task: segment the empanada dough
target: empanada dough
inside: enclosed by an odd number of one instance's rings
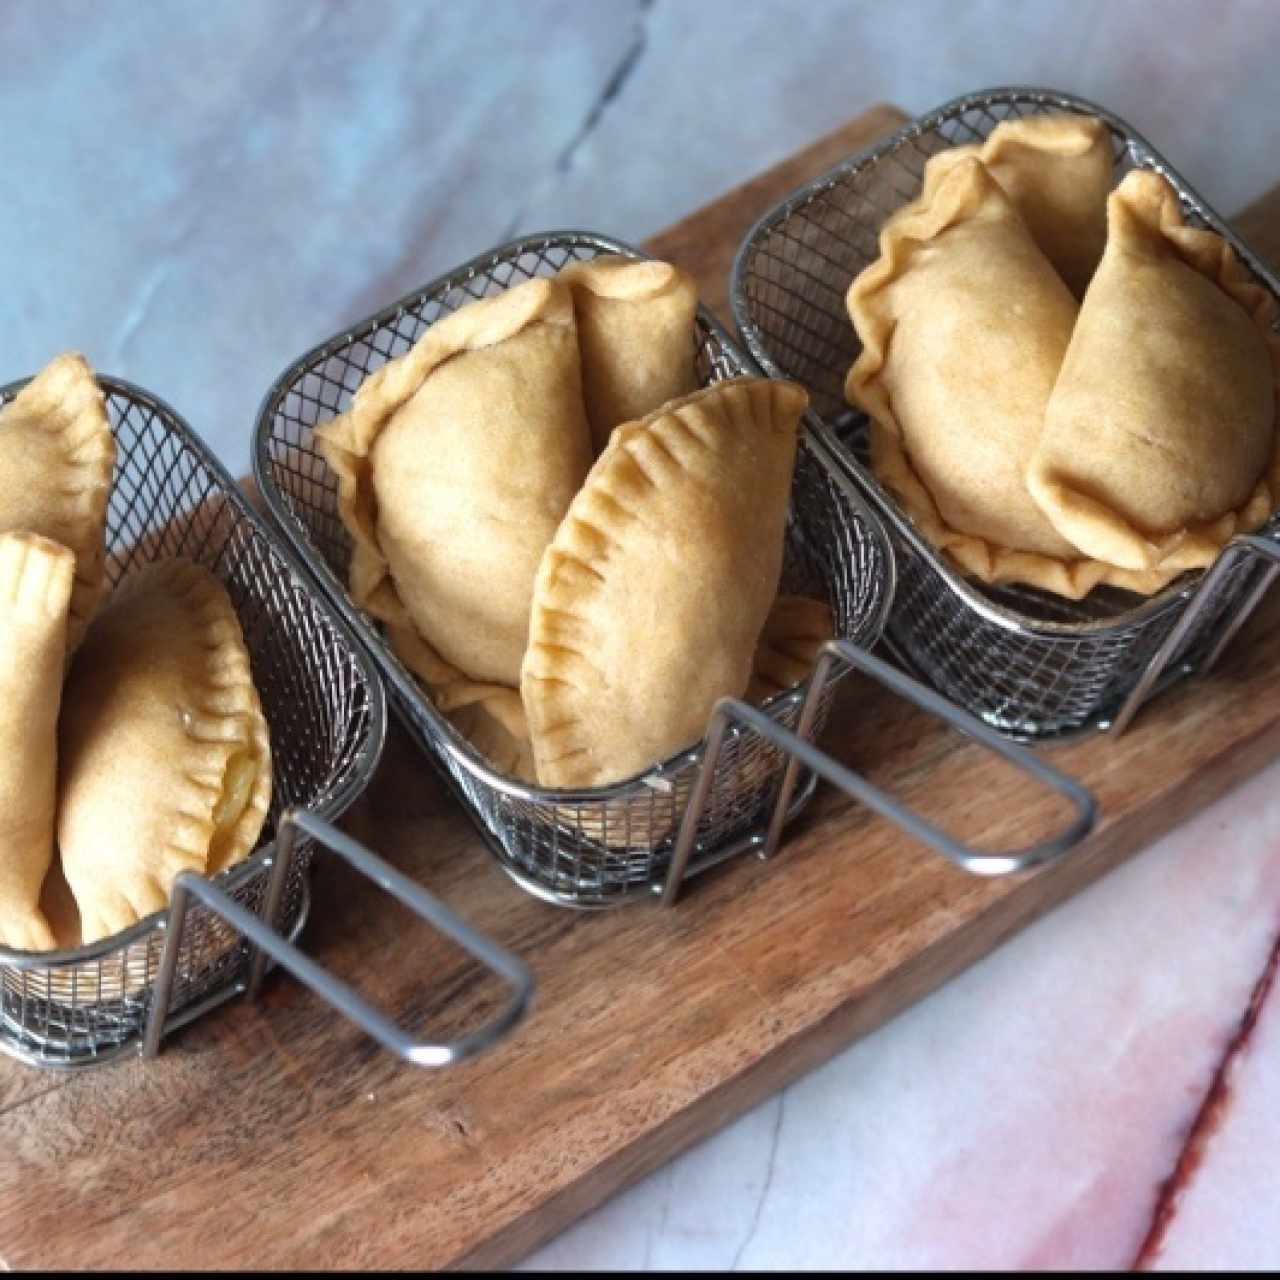
[[[1083,553],[1134,570],[1173,572],[1209,566],[1231,536],[1261,526],[1280,501],[1280,457],[1275,436],[1280,343],[1272,332],[1277,308],[1269,293],[1251,280],[1227,242],[1213,232],[1185,226],[1177,195],[1166,179],[1152,171],[1134,170],[1110,198],[1108,248],[1090,286],[1047,409],[1044,430],[1026,475],[1029,492],[1056,530]]]
[[[59,736],[60,762],[58,838],[64,870],[80,911],[84,943],[121,931],[166,904],[174,876],[184,868],[210,876],[243,859],[254,847],[267,813],[272,789],[269,736],[237,616],[223,586],[203,567],[177,559],[154,562],[127,578],[96,617],[72,665],[64,693]]]
[[[104,405],[104,397],[87,362],[77,353],[60,354],[0,411],[0,531],[17,530],[37,533],[70,549],[76,558],[75,578],[71,596],[68,653],[73,652],[105,590],[105,532],[107,505],[117,451]]]
[[[521,685],[539,782],[546,787],[599,787],[637,774],[701,738],[716,700],[746,691],[758,637],[778,588],[798,424],[809,397],[794,383],[748,378],[720,382],[615,430],[539,564]]]
[[[440,664],[434,670],[436,682],[427,684],[438,708],[499,772],[522,781],[537,782],[527,718],[518,690],[493,685],[483,686]],[[783,595],[775,599],[756,646],[746,698],[758,704],[801,683],[810,673],[822,646],[834,635],[831,606],[811,598]]]
[[[937,186],[955,165],[970,157],[979,158],[1010,199],[1036,242],[1077,299],[1082,297],[1102,255],[1106,239],[1106,202],[1112,186],[1113,158],[1110,130],[1100,119],[1065,113],[1026,117],[999,123],[982,145],[974,144],[952,148],[931,158],[926,166],[921,200],[929,202]]]
[[[355,603],[388,624],[388,640],[407,666],[416,671],[415,634],[445,663],[477,681],[516,687],[526,645],[534,571],[591,463],[590,433],[583,406],[576,326],[569,287],[556,279],[536,279],[464,307],[433,325],[410,351],[375,371],[358,389],[350,410],[316,432],[316,442],[339,480],[339,513],[354,540],[349,586]]]
[[[746,696],[749,701],[759,703],[788,690],[803,682],[812,673],[822,647],[834,637],[834,619],[830,604],[807,597],[785,595],[778,597],[771,608],[756,646],[751,679]]]
[[[57,722],[64,673],[69,610],[76,558],[68,548],[34,534],[11,531],[0,533],[0,737],[0,946],[32,951],[54,949],[56,941],[40,905],[42,887],[53,860],[57,769]]]
[[[536,780],[526,719],[519,692],[516,688],[472,679],[448,664],[416,635],[406,640],[414,657],[413,670],[426,688],[435,706],[499,773],[525,781]]]
[[[695,365],[696,286],[690,276],[669,263],[608,254],[568,265],[559,275],[572,289],[581,352],[584,396],[596,454],[604,450],[614,426],[639,419],[671,400],[691,393],[698,387]]]
[[[881,256],[854,280],[847,295],[848,310],[863,347],[846,380],[846,397],[871,417],[871,467],[882,484],[896,494],[925,537],[949,554],[958,567],[988,583],[1025,582],[1077,600],[1101,581],[1150,592],[1164,581],[1152,575],[1134,575],[1087,558],[1059,533],[1026,491],[1025,472],[1040,439],[1045,411],[1079,312],[1076,302],[1035,243],[1004,192],[977,158],[956,163],[933,190],[930,201],[886,224],[880,239]]]

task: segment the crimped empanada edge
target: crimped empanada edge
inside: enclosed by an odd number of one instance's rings
[[[198,700],[183,719],[184,732],[202,756],[200,762],[181,770],[194,796],[192,807],[175,811],[165,829],[172,833],[166,850],[179,862],[205,874],[216,829],[214,817],[221,796],[227,768],[237,751],[248,749],[256,761],[255,781],[248,801],[228,845],[239,852],[225,856],[221,865],[230,866],[249,852],[260,830],[270,804],[272,769],[269,732],[254,681],[240,623],[224,586],[207,570],[189,560],[178,558],[154,562],[124,580],[116,594],[122,601],[154,589],[167,591],[188,613],[205,650],[205,681]]]
[[[928,202],[922,201],[885,225],[880,236],[880,257],[855,277],[846,295],[846,307],[863,347],[845,379],[846,400],[870,416],[872,470],[881,485],[894,494],[923,536],[946,554],[959,569],[988,584],[1028,583],[1075,601],[1103,583],[1144,594],[1156,592],[1181,572],[1145,573],[1119,569],[1085,557],[1068,562],[1038,553],[1008,549],[949,527],[911,464],[887,395],[880,383],[894,326],[877,306],[882,288],[908,267],[914,254],[969,213],[989,183],[1007,198],[976,154],[950,168]],[[968,169],[972,177],[956,176]]]
[[[557,278],[540,277],[467,305],[432,325],[409,351],[379,368],[362,383],[349,410],[313,432],[316,444],[338,481],[338,514],[353,540],[348,586],[355,605],[395,628],[414,630],[412,620],[397,591],[387,561],[377,541],[370,457],[376,440],[395,412],[412,398],[432,372],[453,356],[502,343],[536,322],[575,326],[572,295],[567,284]]]
[[[56,356],[0,413],[0,430],[9,414],[57,439],[65,473],[58,481],[58,498],[70,501],[70,516],[84,535],[68,548],[76,555],[76,568],[70,608],[68,655],[74,651],[105,591],[105,520],[117,450],[105,407],[105,396],[84,356],[76,351]]]
[[[586,714],[578,702],[579,690],[571,677],[577,663],[598,672],[585,602],[593,598],[606,580],[587,549],[607,549],[613,540],[606,527],[610,520],[637,518],[632,499],[644,487],[655,483],[636,459],[631,445],[649,435],[659,439],[661,452],[670,452],[660,439],[664,431],[677,430],[701,448],[711,447],[682,411],[692,405],[705,406],[741,390],[753,396],[762,391],[773,401],[780,396],[793,401],[771,415],[776,422],[793,409],[797,420],[809,399],[799,384],[763,378],[743,377],[722,381],[670,402],[640,420],[616,428],[541,559],[535,579],[529,641],[521,671],[521,693],[528,720],[539,783],[546,786],[565,787],[606,785],[615,779],[601,779],[599,767],[592,762],[585,771],[558,769],[564,761],[588,754],[589,748],[579,731]],[[580,587],[575,591],[566,590],[569,577]],[[574,637],[574,644],[566,643],[566,631]],[[716,405],[720,413],[730,412],[722,405]]]
[[[877,383],[884,366],[894,325],[880,307],[881,290],[908,269],[911,259],[939,235],[965,218],[990,186],[1000,190],[976,154],[952,165],[933,190],[889,219],[879,234],[879,256],[854,278],[845,295],[846,308],[862,348],[845,378],[845,399],[877,420],[884,417],[897,432],[886,394]]]
[[[1047,516],[1054,505],[1086,514],[1109,529],[1112,536],[1125,542],[1135,558],[1148,559],[1151,568],[1132,572],[1160,574],[1167,582],[1182,572],[1209,567],[1232,537],[1259,529],[1280,505],[1280,337],[1273,329],[1280,309],[1271,293],[1253,280],[1226,239],[1208,229],[1187,226],[1176,191],[1161,174],[1139,168],[1127,175],[1110,197],[1119,216],[1137,223],[1136,235],[1156,235],[1168,244],[1185,264],[1218,286],[1244,310],[1261,334],[1271,362],[1274,396],[1272,457],[1244,504],[1214,520],[1191,524],[1154,542],[1113,510],[1032,463],[1027,476],[1028,491]]]
[[[1183,570],[1171,567],[1164,571],[1125,570],[1085,557],[1070,562],[1041,554],[1002,547],[974,535],[961,533],[947,524],[911,465],[898,436],[873,417],[871,424],[872,469],[881,485],[894,495],[924,538],[947,555],[959,570],[989,585],[1020,583],[1038,587],[1071,600],[1080,600],[1097,585],[1111,585],[1143,595],[1152,595],[1173,580]]]

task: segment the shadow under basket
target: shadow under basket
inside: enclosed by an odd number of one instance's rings
[[[346,410],[363,379],[378,366],[403,354],[441,317],[476,299],[606,252],[645,258],[629,245],[593,233],[564,231],[524,237],[478,257],[314,348],[288,367],[268,392],[257,419],[254,470],[269,511],[377,662],[406,728],[439,768],[503,869],[527,891],[562,906],[601,907],[660,894],[671,903],[686,878],[749,849],[766,856],[776,846],[782,823],[797,813],[816,785],[815,771],[845,786],[849,774],[810,746],[829,713],[833,681],[879,641],[893,590],[894,561],[879,518],[833,460],[821,435],[804,430],[797,452],[781,591],[825,600],[832,609],[838,641],[820,676],[755,708],[730,699],[720,704],[705,742],[617,785],[580,791],[547,789],[499,774],[447,721],[387,644],[379,623],[355,607],[346,589],[352,542],[337,513],[337,481],[314,444],[313,430]],[[699,384],[759,373],[705,308],[699,308],[695,335]],[[802,779],[792,765],[798,757],[807,765]]]
[[[269,957],[288,968],[376,1035],[378,1014],[359,1003],[343,1005],[341,985],[290,945],[307,918],[309,869],[316,849],[327,846],[368,872],[348,841],[328,825],[363,791],[379,759],[385,732],[385,699],[377,673],[343,621],[317,592],[207,448],[166,404],[141,389],[115,378],[98,377],[118,450],[107,521],[107,573],[111,588],[147,562],[178,555],[203,565],[226,587],[239,619],[272,741],[273,799],[257,848],[246,860],[210,880],[183,872],[175,883],[170,906],[116,935],[76,949],[44,954],[0,950],[0,1050],[33,1065],[69,1068],[105,1063],[127,1054],[156,1054],[163,1036],[260,982]],[[20,381],[0,390],[0,407],[26,385]]]
[[[1112,113],[1073,96],[1036,88],[999,88],[963,96],[910,122],[888,140],[843,162],[781,201],[751,229],[736,255],[731,282],[732,312],[751,354],[769,374],[795,379],[811,391],[814,428],[826,432],[839,466],[871,497],[892,533],[899,579],[886,637],[900,657],[947,697],[1009,735],[1028,740],[1051,739],[1096,729],[1122,730],[1150,695],[1193,670],[1207,671],[1273,580],[1280,551],[1280,515],[1255,535],[1234,539],[1210,570],[1185,574],[1151,599],[1104,587],[1075,602],[1025,586],[989,587],[963,576],[921,535],[893,496],[881,487],[866,462],[866,417],[850,409],[844,399],[844,378],[861,349],[844,302],[853,279],[879,256],[878,235],[887,217],[919,194],[926,160],[951,146],[983,141],[1002,120],[1065,111],[1098,118],[1111,131],[1117,183],[1133,167],[1155,168],[1173,184],[1189,224],[1211,229],[1229,241],[1254,279],[1280,300],[1280,281],[1149,143]]]

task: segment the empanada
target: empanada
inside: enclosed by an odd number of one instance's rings
[[[1112,185],[1113,159],[1110,130],[1100,119],[1065,113],[1028,117],[999,123],[982,145],[974,144],[949,149],[931,158],[926,166],[921,200],[929,202],[937,186],[955,165],[970,157],[979,158],[1013,203],[1034,239],[1077,299],[1082,297],[1102,254],[1106,240],[1106,203]]]
[[[1057,530],[1083,553],[1132,569],[1169,573],[1208,566],[1232,535],[1261,526],[1280,501],[1280,456],[1275,435],[1280,343],[1272,332],[1277,307],[1267,291],[1252,282],[1227,242],[1214,233],[1185,226],[1176,192],[1154,171],[1135,170],[1126,177],[1109,201],[1109,238],[1105,255],[1089,288],[1046,412],[1044,431],[1027,473],[1028,491]]]
[[[1019,581],[1078,599],[1100,582],[1153,591],[1159,581],[1088,560],[1058,532],[1026,491],[1025,472],[1041,436],[1044,414],[1076,322],[1078,305],[1033,240],[1005,193],[976,158],[956,163],[911,215],[894,219],[881,233],[881,256],[854,280],[847,295],[848,310],[863,347],[846,380],[846,397],[871,417],[871,465],[879,481],[896,494],[925,537],[948,553],[959,567],[988,583]]]
[[[95,619],[72,665],[64,693],[59,735],[60,763],[58,838],[64,870],[79,908],[85,943],[116,932],[166,905],[174,876],[184,868],[210,876],[243,859],[253,849],[268,811],[271,789],[271,760],[268,733],[236,613],[224,588],[206,569],[181,559],[153,562],[125,580]]]
[[[41,889],[53,859],[57,768],[57,721],[64,673],[70,599],[75,569],[75,555],[67,548],[32,533],[4,532],[0,534],[0,738],[0,945],[30,951],[54,949],[55,939],[40,906]]]
[[[361,384],[349,411],[316,432],[317,443],[339,480],[339,513],[355,542],[349,584],[354,602],[388,623],[388,640],[412,670],[415,660],[410,641],[415,631],[449,665],[478,681],[516,687],[526,644],[534,574],[541,556],[591,465],[590,433],[583,406],[576,326],[569,287],[556,279],[536,279],[465,307],[433,325],[410,351],[377,370]]]
[[[581,352],[584,396],[596,454],[604,450],[614,426],[639,419],[671,400],[691,393],[698,387],[695,365],[696,286],[690,276],[669,263],[608,254],[568,265],[559,275],[572,289]]]
[[[616,430],[557,531],[538,568],[521,687],[539,781],[543,786],[572,788],[605,785],[634,775],[702,737],[713,705],[723,695],[740,696],[747,688],[755,646],[778,587],[798,424],[809,397],[799,386],[786,382],[747,378],[720,382]]]
[[[71,596],[68,653],[73,652],[105,590],[105,522],[116,450],[101,391],[84,357],[71,352],[53,359],[0,413],[0,531],[15,530],[34,532],[70,548],[75,557],[75,578]]]

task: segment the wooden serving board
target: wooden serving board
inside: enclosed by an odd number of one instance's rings
[[[596,915],[544,906],[509,883],[424,759],[394,727],[376,781],[346,822],[353,832],[530,962],[540,983],[533,1015],[503,1046],[460,1068],[436,1073],[402,1066],[285,975],[274,975],[257,1007],[238,1000],[172,1037],[161,1059],[60,1076],[0,1061],[0,1264],[23,1268],[492,1267],[512,1262],[610,1195],[877,1026],[1269,761],[1280,748],[1280,593],[1244,628],[1217,674],[1170,690],[1118,741],[1099,736],[1053,750],[1053,759],[1094,789],[1103,815],[1095,834],[1066,860],[1031,876],[989,882],[964,875],[872,815],[823,788],[772,864],[742,859],[694,881],[673,911],[644,903]],[[845,682],[825,742],[833,753],[964,836],[994,848],[1031,840],[1062,820],[1063,810],[951,733],[864,683]],[[343,868],[320,863],[306,947],[406,1022],[449,1035],[492,1014],[502,993],[460,956]],[[730,256],[746,225],[788,189],[897,125],[901,114],[881,106],[649,242],[699,276],[704,296],[723,311]],[[1280,255],[1280,189],[1239,220],[1263,252]]]

